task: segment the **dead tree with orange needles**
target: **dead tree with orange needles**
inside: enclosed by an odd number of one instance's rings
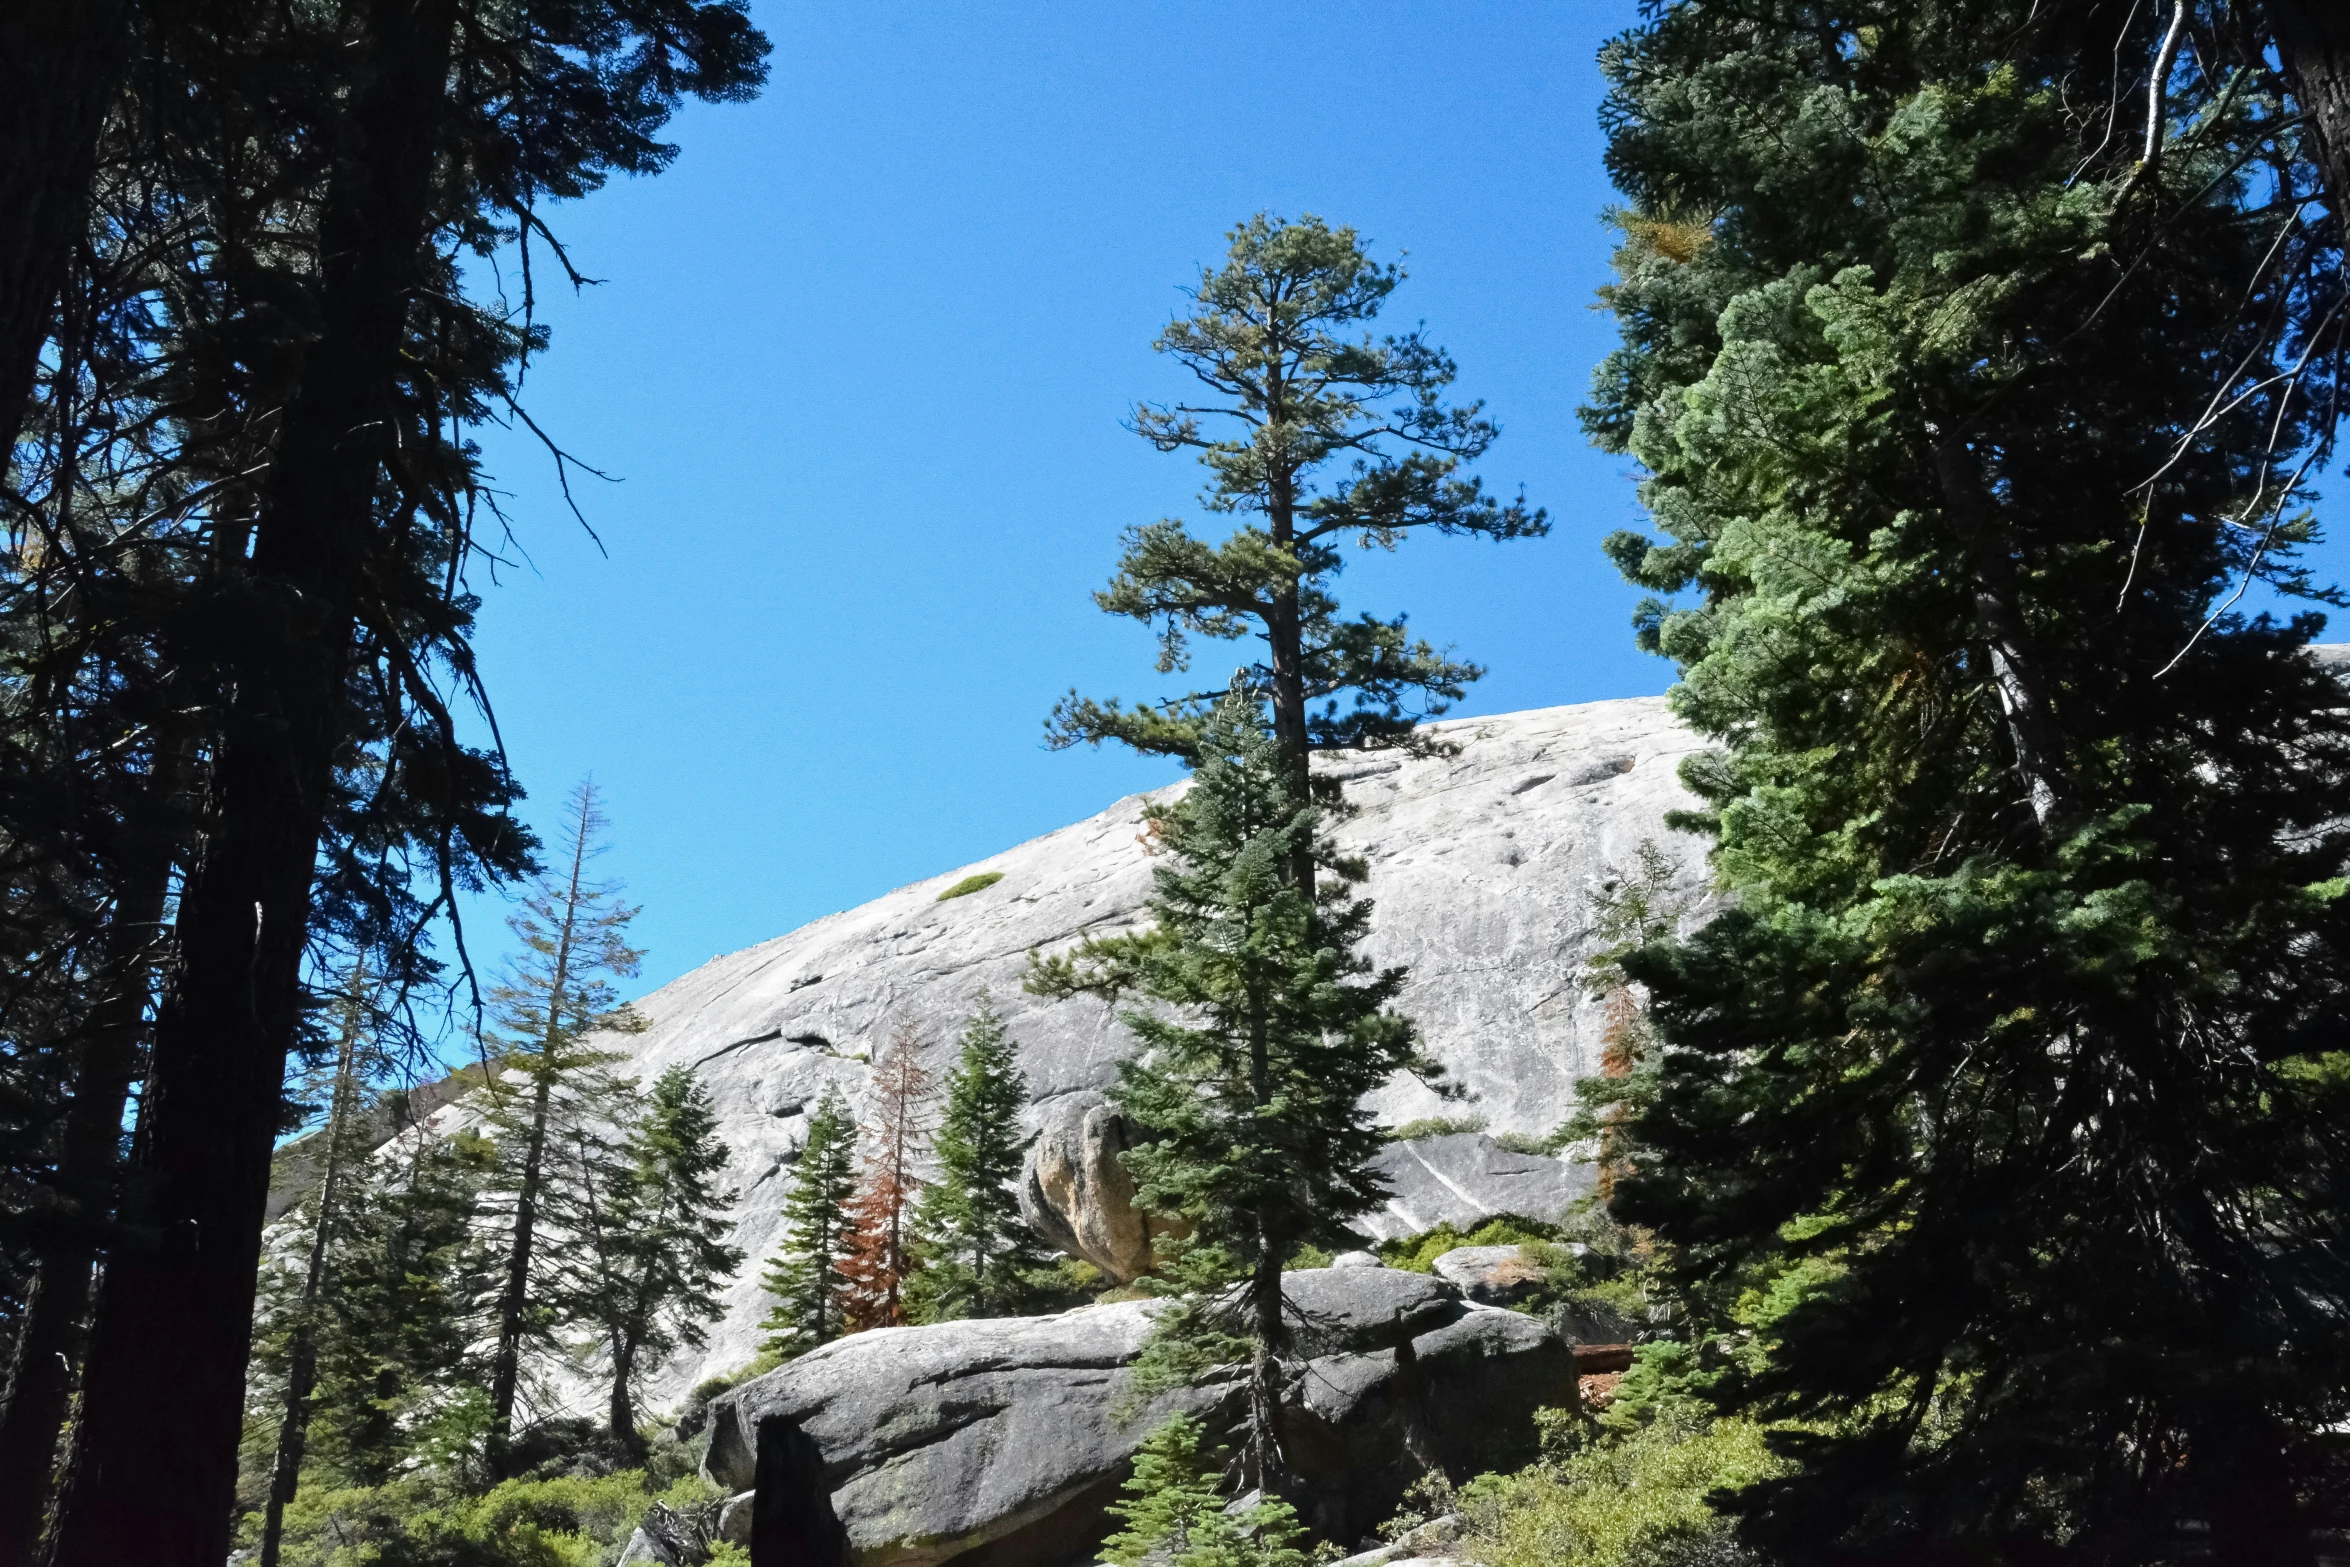
[[[864,1130],[865,1158],[860,1186],[850,1208],[851,1230],[848,1253],[839,1268],[847,1282],[844,1309],[849,1332],[905,1323],[902,1291],[910,1268],[910,1215],[921,1186],[917,1165],[928,1140],[931,1075],[920,1063],[920,1036],[911,1023],[901,1023],[876,1059],[872,1106]]]

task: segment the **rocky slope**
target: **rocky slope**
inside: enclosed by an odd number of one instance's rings
[[[1650,697],[1430,725],[1453,756],[1360,755],[1332,761],[1356,812],[1336,832],[1343,847],[1368,861],[1375,918],[1371,957],[1411,971],[1401,1004],[1470,1099],[1447,1106],[1411,1080],[1390,1084],[1375,1106],[1392,1125],[1434,1115],[1483,1117],[1494,1131],[1547,1132],[1567,1113],[1575,1079],[1596,1070],[1603,1017],[1582,983],[1596,887],[1633,864],[1643,839],[1670,855],[1692,906],[1703,894],[1701,845],[1664,827],[1664,813],[1689,803],[1675,769],[1697,743]],[[1089,1001],[1043,1004],[1019,988],[1028,954],[1138,922],[1151,884],[1137,795],[1087,820],[702,966],[638,1002],[651,1027],[622,1044],[640,1078],[682,1062],[712,1087],[740,1204],[735,1240],[751,1255],[706,1350],[665,1367],[649,1389],[653,1408],[672,1401],[697,1379],[750,1361],[768,1302],[758,1286],[759,1265],[778,1243],[779,1209],[810,1107],[828,1082],[860,1090],[870,1052],[901,1022],[917,1028],[943,1069],[956,1028],[984,987],[1009,1022],[1041,1113],[1057,1098],[1107,1086],[1131,1039],[1109,1010]],[[1382,1235],[1415,1231],[1462,1171],[1494,1161],[1488,1144],[1403,1170],[1421,1193],[1369,1227]],[[1001,878],[982,890],[941,901],[940,892],[987,873]],[[435,1114],[452,1125],[463,1103]]]

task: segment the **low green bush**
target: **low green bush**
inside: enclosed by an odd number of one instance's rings
[[[965,878],[939,893],[935,901],[945,901],[980,892],[1003,880],[1003,873],[996,872],[974,874]]]
[[[1400,1142],[1433,1137],[1485,1131],[1488,1123],[1483,1116],[1462,1117],[1427,1117],[1400,1124],[1384,1131],[1389,1142]]]
[[[1448,1222],[1420,1235],[1382,1242],[1377,1249],[1385,1266],[1422,1273],[1432,1273],[1435,1260],[1446,1252],[1463,1246],[1496,1246],[1555,1241],[1559,1232],[1555,1226],[1516,1215],[1502,1214],[1489,1219],[1472,1231],[1463,1232]]]
[[[1486,1567],[1759,1567],[1760,1559],[1736,1543],[1731,1524],[1708,1503],[1710,1492],[1739,1489],[1779,1472],[1779,1461],[1766,1450],[1760,1425],[1740,1419],[1693,1421],[1664,1418],[1615,1438],[1596,1441],[1562,1459],[1544,1462],[1514,1474],[1480,1476],[1456,1494],[1464,1522],[1461,1553]]]
[[[282,1560],[286,1567],[610,1567],[647,1510],[656,1500],[680,1511],[707,1506],[721,1499],[717,1489],[697,1475],[680,1478],[659,1491],[648,1488],[643,1471],[627,1470],[604,1475],[513,1479],[471,1495],[432,1474],[415,1474],[381,1487],[344,1489],[304,1488],[287,1509]],[[249,1516],[241,1543],[250,1546],[258,1537],[259,1517]]]

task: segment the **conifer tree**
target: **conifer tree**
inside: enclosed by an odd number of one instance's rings
[[[836,1088],[828,1087],[812,1113],[783,1210],[785,1229],[782,1244],[763,1275],[763,1285],[778,1301],[765,1323],[764,1348],[786,1359],[830,1341],[843,1332],[846,1281],[841,1272],[849,1234],[849,1203],[855,1189],[855,1124]]]
[[[345,1138],[368,1063],[362,1057],[363,1024],[369,998],[365,958],[354,964],[341,1001],[337,1044],[318,1188],[313,1196],[312,1235],[303,1282],[293,1306],[286,1357],[284,1397],[258,1555],[259,1567],[278,1567],[285,1507],[294,1500],[302,1467],[317,1376],[318,1323],[331,1282],[327,1267],[345,1196]]]
[[[1172,1567],[1305,1567],[1308,1557],[1295,1544],[1306,1533],[1288,1504],[1277,1498],[1261,1500],[1236,1517],[1228,1513],[1202,1426],[1189,1416],[1178,1412],[1153,1430],[1136,1452],[1133,1474],[1121,1485],[1125,1498],[1107,1510],[1125,1526],[1102,1545],[1102,1558],[1116,1567],[1140,1567],[1147,1561],[1165,1561]]]
[[[1154,869],[1153,929],[1083,942],[1073,953],[1033,962],[1028,987],[1054,998],[1082,992],[1147,1003],[1119,1013],[1141,1043],[1140,1055],[1121,1063],[1113,1097],[1137,1131],[1125,1158],[1145,1210],[1189,1221],[1190,1235],[1165,1247],[1167,1273],[1192,1293],[1176,1319],[1200,1359],[1247,1362],[1246,1482],[1276,1493],[1285,1477],[1277,1435],[1278,1358],[1288,1343],[1281,1285],[1282,1264],[1302,1245],[1347,1245],[1345,1222],[1378,1206],[1388,1193],[1366,1163],[1384,1142],[1363,1097],[1400,1071],[1438,1072],[1418,1051],[1411,1023],[1387,1008],[1404,979],[1398,968],[1374,973],[1359,952],[1372,907],[1348,891],[1366,875],[1362,862],[1338,857],[1314,807],[1248,698],[1235,694],[1220,701],[1198,733],[1192,787],[1176,802],[1149,806],[1145,820],[1169,859]],[[1323,872],[1321,891],[1309,895],[1289,873],[1301,857]]]
[[[370,1160],[337,1212],[325,1269],[335,1284],[315,1328],[317,1366],[305,1463],[345,1486],[381,1486],[406,1464],[416,1420],[458,1390],[477,1387],[487,1368],[475,1348],[494,1321],[497,1261],[482,1230],[482,1193],[496,1169],[496,1150],[470,1129],[445,1139],[417,1129],[404,1134],[394,1157]]]
[[[1225,264],[1202,274],[1193,315],[1170,323],[1155,342],[1207,388],[1206,402],[1137,407],[1134,427],[1160,451],[1197,450],[1210,475],[1201,503],[1212,513],[1254,515],[1219,544],[1196,538],[1176,519],[1130,529],[1116,578],[1096,599],[1103,608],[1158,628],[1162,673],[1188,669],[1191,637],[1263,639],[1264,655],[1239,669],[1230,685],[1130,709],[1069,694],[1047,724],[1051,744],[1117,740],[1146,752],[1193,757],[1214,706],[1231,690],[1269,705],[1278,754],[1304,787],[1309,750],[1399,743],[1421,716],[1442,712],[1481,671],[1410,637],[1403,617],[1342,619],[1333,586],[1348,541],[1390,550],[1416,528],[1505,540],[1546,532],[1543,512],[1493,500],[1460,466],[1483,455],[1499,433],[1477,405],[1445,404],[1456,366],[1418,330],[1374,339],[1367,330],[1405,274],[1370,259],[1354,229],[1260,213],[1232,230]]]
[[[627,927],[639,911],[620,900],[618,883],[593,881],[588,873],[606,824],[593,783],[582,782],[569,797],[559,867],[536,878],[510,925],[524,949],[488,997],[498,1060],[484,1091],[500,1154],[506,1266],[489,1391],[499,1438],[511,1434],[526,1344],[551,1342],[557,1323],[534,1283],[552,1156],[567,1149],[575,1178],[587,1179],[594,1160],[605,1158],[619,1106],[619,1086],[607,1069],[620,1056],[597,1039],[643,1028],[639,1017],[620,1003],[610,979],[635,975],[641,954],[626,943]],[[575,1207],[581,1198],[576,1182],[558,1201]]]
[[[1046,1256],[1021,1216],[1014,1187],[1030,1140],[1017,1120],[1029,1097],[1015,1046],[990,997],[983,991],[963,1027],[958,1061],[945,1079],[945,1105],[934,1145],[937,1174],[921,1193],[914,1224],[920,1267],[909,1287],[909,1305],[918,1321],[1013,1314],[1029,1303],[1028,1275],[1046,1264]]]
[[[1624,330],[1586,416],[1603,445],[1638,458],[1661,539],[1619,535],[1609,550],[1654,599],[1639,634],[1681,665],[1674,708],[1718,747],[1685,769],[1732,900],[1698,931],[1626,954],[1662,1047],[1613,1208],[1668,1241],[1725,1404],[1792,1420],[1773,1440],[1797,1465],[1736,1498],[1757,1538],[1800,1556],[1831,1542],[1897,1556],[1917,1538],[2087,1540],[2113,1562],[2166,1556],[2179,1522],[2206,1522],[2217,1561],[2307,1562],[2290,1473],[2297,1445],[2350,1413],[2350,1205],[2340,1041],[2350,1020],[2350,733],[2339,690],[2303,650],[2322,622],[2239,614],[2247,585],[2316,593],[2291,558],[2308,527],[2297,477],[2329,434],[2339,361],[2273,335],[2280,313],[2342,308],[2272,256],[2312,177],[2258,50],[2177,53],[2184,8],[2153,8],[2129,25],[2102,9],[2007,0],[1774,4],[1661,8],[1608,50],[1610,168],[1631,201],[1612,301]],[[2107,109],[2129,89],[2150,118],[2143,141]]]
[[[849,1245],[840,1270],[846,1283],[844,1326],[850,1332],[905,1323],[904,1291],[915,1266],[911,1248],[913,1210],[922,1188],[918,1168],[928,1136],[929,1072],[920,1065],[920,1034],[908,1023],[898,1026],[874,1063],[873,1108],[863,1134],[863,1173],[849,1209]]]
[[[641,1454],[633,1391],[649,1367],[679,1345],[699,1346],[707,1340],[704,1325],[721,1314],[718,1286],[741,1265],[744,1253],[726,1242],[728,1194],[715,1182],[729,1155],[717,1136],[710,1091],[683,1066],[671,1066],[629,1107],[615,1159],[589,1127],[572,1129],[578,1164],[567,1184],[573,1194],[557,1220],[572,1242],[557,1267],[555,1286],[563,1316],[592,1325],[608,1357],[611,1380],[607,1428],[618,1446]]]

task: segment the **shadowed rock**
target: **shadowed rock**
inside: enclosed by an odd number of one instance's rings
[[[850,1567],[999,1567],[1078,1560],[1111,1530],[1106,1513],[1141,1441],[1171,1412],[1182,1409],[1225,1431],[1236,1414],[1232,1383],[1217,1380],[1136,1400],[1126,1371],[1145,1340],[1156,1303],[1131,1301],[1041,1318],[983,1320],[869,1332],[833,1343],[713,1401],[706,1475],[729,1492],[758,1487],[752,1548],[767,1560],[760,1531],[769,1517],[798,1519],[791,1529],[838,1527]],[[1458,1478],[1524,1455],[1534,1408],[1574,1400],[1574,1363],[1568,1347],[1536,1319],[1464,1303],[1453,1286],[1427,1275],[1362,1268],[1299,1271],[1284,1279],[1293,1344],[1283,1436],[1303,1517],[1325,1537],[1353,1542],[1391,1513],[1410,1484],[1433,1464]]]

